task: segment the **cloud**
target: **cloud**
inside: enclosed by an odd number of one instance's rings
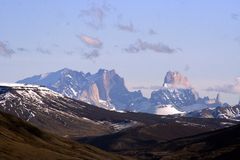
[[[46,49],[39,47],[35,50],[39,53],[44,54],[51,54],[51,51],[48,49]]]
[[[21,47],[17,48],[17,51],[24,52],[28,52],[29,50],[25,48]]]
[[[109,12],[117,10],[112,6],[112,5],[105,1],[96,1],[92,3],[91,3],[89,8],[81,10],[78,16],[78,18],[81,18],[85,23],[86,24],[95,29],[99,29],[104,26],[103,25],[104,20]]]
[[[103,44],[99,39],[92,37],[91,37],[87,35],[77,35],[77,36],[82,42],[91,47],[98,48],[102,48]]]
[[[118,26],[117,26],[119,30],[130,32],[135,32],[136,31],[132,23],[127,24],[123,25],[125,24],[118,24]]]
[[[13,54],[16,52],[12,49],[10,48],[9,48],[7,44],[1,41],[0,42],[0,56],[4,56],[9,57]]]
[[[81,17],[88,17],[89,19],[87,20],[87,24],[88,24],[96,28],[99,28],[102,24],[104,16],[105,18],[105,14],[104,12],[101,8],[97,8],[93,7],[87,10],[81,10],[81,13],[78,15]]]
[[[232,19],[237,21],[240,20],[240,15],[236,13],[232,13],[231,16]]]
[[[240,94],[240,77],[236,78],[236,79],[234,84],[229,84],[221,86],[210,87],[205,90],[210,91],[221,92],[225,93]]]
[[[154,86],[150,86],[149,89],[152,90],[157,90],[161,88],[163,86],[155,85]]]
[[[86,24],[94,28],[94,29],[98,29],[103,26],[103,21],[106,15],[106,13],[108,10],[108,8],[104,5],[102,6],[93,6],[90,8],[85,10],[81,10],[79,15],[78,16],[79,18],[83,18],[83,20],[85,21],[85,25]]]
[[[148,90],[149,88],[145,86],[134,86],[136,87],[132,87],[132,89],[137,90]]]
[[[132,87],[132,89],[137,90],[157,90],[161,88],[163,86],[156,85],[152,85],[154,86],[138,86]]]
[[[151,29],[149,29],[148,34],[150,35],[154,35],[158,34],[155,30]]]
[[[91,60],[96,58],[100,56],[100,54],[98,50],[95,49],[89,52],[84,53],[84,57],[87,59],[90,59]]]
[[[160,43],[151,43],[144,41],[143,41],[140,39],[138,39],[134,44],[130,44],[127,49],[126,47],[124,50],[129,53],[139,53],[139,52],[148,50],[153,51],[157,53],[160,53],[171,54],[175,53],[179,50],[170,47],[167,45],[163,44],[159,42]]]

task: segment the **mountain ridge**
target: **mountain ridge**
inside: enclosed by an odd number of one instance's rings
[[[36,84],[45,86],[57,92],[72,98],[78,99],[107,109],[128,110],[128,107],[137,107],[141,103],[145,103],[147,100],[140,91],[130,92],[126,87],[123,78],[116,74],[115,70],[111,70],[99,69],[95,74],[87,73],[86,74],[82,72],[74,71],[70,69],[65,68],[58,71],[40,75],[36,75],[22,80],[17,81],[17,83]],[[137,101],[138,104],[133,103]]]
[[[21,80],[16,83],[36,84],[45,86],[57,92],[74,99],[81,100],[88,103],[107,109],[112,110],[121,110],[139,112],[143,112],[157,114],[162,114],[157,111],[157,107],[162,106],[171,105],[181,112],[187,112],[200,109],[204,107],[213,106],[205,99],[209,99],[208,97],[204,98],[199,97],[199,95],[195,89],[191,85],[187,77],[176,71],[168,71],[164,79],[163,86],[159,89],[152,92],[150,98],[145,98],[140,90],[136,91],[129,91],[126,86],[123,78],[118,75],[115,70],[99,69],[95,74],[81,72],[73,70],[66,68],[53,72],[45,74],[38,75]],[[217,103],[215,100],[215,106],[221,106],[221,103]]]
[[[77,143],[69,139],[57,136],[41,130],[38,128],[18,118],[0,111],[0,156],[2,160],[14,160],[18,159],[31,160],[57,160],[61,159],[78,160],[83,160],[81,159],[90,160],[94,159],[97,160],[103,160],[110,159],[117,160],[132,159],[111,153],[106,152],[95,147],[89,145]]]
[[[216,130],[193,135],[189,136],[184,135],[181,137],[170,139],[166,138],[172,133],[165,133],[164,138],[165,138],[162,142],[158,134],[154,134],[154,132],[149,133],[149,128],[151,128],[151,130],[157,132],[150,126],[148,129],[144,128],[137,128],[133,130],[129,131],[124,131],[117,133],[96,137],[90,137],[78,139],[78,141],[90,144],[106,150],[124,155],[133,156],[140,159],[151,160],[157,160],[161,159],[168,160],[190,160],[194,159],[201,160],[209,159],[220,160],[230,159],[237,160],[239,159],[240,143],[240,125],[239,124],[230,127]],[[141,132],[142,136],[135,136],[140,134]],[[146,138],[149,136],[151,137],[150,139]],[[139,133],[138,131],[142,131]]]

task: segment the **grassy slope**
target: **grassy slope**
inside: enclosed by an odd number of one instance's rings
[[[92,146],[86,145],[82,145],[66,139],[44,132],[33,126],[19,119],[4,113],[0,112],[0,159],[7,160],[23,159],[26,160],[54,160],[58,159],[58,160],[62,159],[75,160],[79,159],[92,160],[123,160],[128,158],[123,157],[103,151]]]

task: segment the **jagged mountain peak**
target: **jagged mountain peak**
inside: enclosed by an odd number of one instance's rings
[[[64,67],[66,68],[64,68],[59,70],[58,72],[69,72],[74,70]]]
[[[184,88],[191,88],[191,85],[187,77],[181,74],[180,72],[176,71],[168,71],[166,74],[165,78],[164,79],[163,87],[169,87]]]
[[[104,83],[110,83],[110,81],[123,81],[120,83],[124,83],[123,80],[123,78],[118,75],[115,71],[116,70],[109,70],[103,69],[99,69],[97,73],[92,76],[94,79],[99,79],[99,78],[103,80],[104,81],[106,82]]]
[[[67,68],[63,68],[63,69],[53,72],[36,76],[31,77],[18,81],[18,83],[23,83],[43,85],[55,91],[71,98],[80,100],[108,109],[114,109],[114,108],[122,110],[134,105],[139,105],[139,101],[146,101],[142,94],[138,92],[129,92],[125,85],[124,79],[117,74],[114,70],[99,69],[97,73],[94,74],[75,71]],[[137,103],[133,102],[137,101]]]
[[[117,77],[119,78],[117,79],[124,79],[118,75],[115,71],[115,70],[100,69],[99,69],[97,73],[92,76],[96,78],[99,77],[107,79],[106,78],[109,80],[116,76]]]
[[[219,92],[216,97],[215,103],[216,102],[217,103],[221,103],[221,100]]]
[[[82,72],[81,72],[67,68],[63,68],[63,69],[56,71],[56,73],[58,73],[62,75],[72,74],[76,74],[77,73],[83,75],[84,76],[86,75]],[[55,73],[55,72],[51,72],[54,73]],[[49,74],[49,73],[48,72],[48,74]]]
[[[150,101],[152,106],[161,105],[173,105],[179,108],[192,105],[196,103],[199,97],[197,92],[192,88],[186,76],[182,75],[180,72],[176,71],[168,71],[164,79],[163,87],[162,87],[158,90],[151,93]]]

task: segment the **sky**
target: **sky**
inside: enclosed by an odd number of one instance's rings
[[[203,96],[214,97],[219,92],[223,101],[233,104],[238,103],[240,95],[240,10],[240,0],[234,0],[157,0],[81,0],[0,0],[0,82],[14,82],[25,77],[59,70],[66,67],[75,70],[96,73],[99,68],[110,69],[115,69],[120,76],[124,77],[127,87],[131,90],[136,90],[141,88],[144,95],[149,96],[152,90],[156,90],[162,85],[165,74],[168,70],[178,71],[187,76],[194,88]]]

